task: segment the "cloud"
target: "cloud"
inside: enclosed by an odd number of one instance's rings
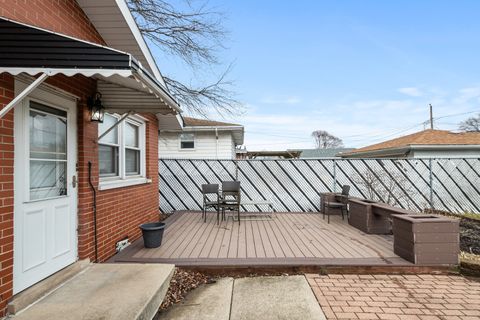
[[[405,87],[403,88],[399,88],[398,90],[399,92],[408,96],[415,97],[419,97],[423,96],[423,94],[419,88],[415,87]]]
[[[457,103],[461,104],[466,103],[472,100],[475,100],[476,102],[480,101],[480,87],[467,87],[459,90],[459,96],[455,99],[455,103]]]
[[[293,96],[268,96],[263,98],[260,102],[266,104],[286,104],[291,105],[298,104],[302,101],[299,97]]]
[[[345,146],[352,147],[361,147],[425,129],[423,123],[428,120],[429,112],[428,103],[433,104],[436,129],[457,130],[457,124],[466,117],[464,113],[478,110],[480,101],[480,85],[470,85],[454,91],[446,91],[435,88],[403,88],[398,90],[406,95],[393,99],[352,99],[340,97],[337,101],[324,101],[320,100],[304,101],[310,107],[298,106],[287,108],[278,108],[274,105],[249,105],[249,111],[237,119],[237,123],[245,124],[245,144],[249,150],[281,150],[297,148],[314,148],[311,132],[318,129],[325,130],[343,139]],[[289,98],[283,96],[284,102]]]

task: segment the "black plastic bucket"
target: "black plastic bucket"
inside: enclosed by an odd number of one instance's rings
[[[164,234],[165,223],[159,222],[156,222],[152,223],[148,223],[140,225],[140,227],[142,231],[144,243],[145,248],[156,248],[160,246],[162,242],[163,232]]]

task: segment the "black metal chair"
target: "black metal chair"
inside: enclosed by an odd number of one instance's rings
[[[350,189],[350,185],[343,185],[341,194],[335,194],[334,201],[323,201],[323,206],[322,211],[323,215],[323,219],[325,219],[325,214],[327,214],[328,218],[328,223],[330,223],[330,211],[327,209],[339,209],[341,210],[342,220],[344,220],[344,214],[346,214],[348,219],[348,198]]]
[[[222,214],[222,219],[225,219],[225,211],[228,210],[237,212],[239,224],[240,224],[240,202],[241,198],[240,185],[240,181],[222,181],[222,200],[221,204]]]
[[[202,212],[202,217],[205,223],[206,221],[206,217],[207,209],[210,208],[215,208],[217,212],[217,223],[219,222],[219,218],[221,203],[221,199],[222,201],[219,191],[219,185],[217,184],[202,184],[203,203]],[[208,197],[211,196],[216,195],[216,199],[212,200]]]

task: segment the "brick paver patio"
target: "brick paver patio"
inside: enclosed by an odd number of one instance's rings
[[[480,279],[469,279],[459,276],[434,275],[329,275],[307,274],[306,276],[325,314],[328,319],[458,319],[466,320],[471,319],[480,319]]]

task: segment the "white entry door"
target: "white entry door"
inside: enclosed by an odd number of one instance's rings
[[[76,120],[76,101],[52,93],[38,89],[15,108],[15,145],[14,178],[15,183],[14,204],[14,268],[13,291],[17,293],[76,261],[77,257],[77,235],[76,231],[77,217],[76,162],[77,157]],[[24,84],[16,80],[16,89],[21,90]]]

